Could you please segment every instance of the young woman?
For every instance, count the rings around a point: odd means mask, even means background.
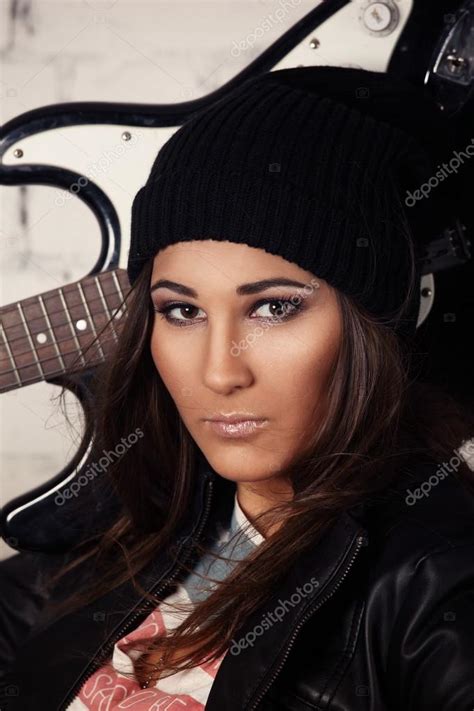
[[[421,382],[414,337],[419,307],[420,266],[416,243],[428,229],[430,206],[413,213],[402,204],[404,195],[429,168],[428,154],[402,126],[390,123],[397,101],[421,112],[425,104],[416,91],[381,74],[334,67],[311,67],[277,71],[249,81],[180,128],[158,154],[147,183],[133,202],[127,314],[113,359],[101,371],[98,386],[96,451],[116,452],[102,476],[100,532],[84,531],[81,543],[28,604],[29,628],[12,623],[12,661],[3,681],[11,708],[80,711],[191,709],[228,710],[469,711],[474,705],[474,476],[466,460],[472,453],[473,417],[442,391]],[[81,505],[87,510],[93,481],[80,492]]]

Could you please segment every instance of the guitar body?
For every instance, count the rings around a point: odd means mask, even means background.
[[[68,550],[75,542],[79,533],[88,525],[88,515],[98,514],[100,505],[97,489],[92,485],[87,491],[87,505],[84,498],[67,500],[63,496],[71,483],[80,477],[92,455],[92,448],[94,428],[93,391],[94,370],[87,370],[80,373],[62,377],[57,381],[53,379],[47,381],[62,386],[70,390],[80,402],[84,412],[85,430],[80,446],[74,457],[54,478],[14,499],[6,505],[2,511],[2,538],[14,549],[47,552],[60,552]],[[65,506],[64,501],[70,504]],[[76,505],[78,510],[74,511]]]
[[[264,72],[302,65],[330,64],[393,73],[420,85],[431,84],[434,96],[452,118],[452,129],[461,147],[469,143],[472,117],[472,94],[462,66],[453,72],[448,54],[454,47],[457,60],[465,51],[466,27],[472,20],[472,3],[449,0],[382,0],[326,0],[305,16],[234,78],[213,92],[195,100],[175,104],[73,103],[52,105],[30,111],[8,122],[0,131],[0,183],[5,185],[48,184],[62,189],[58,199],[64,205],[75,198],[82,200],[97,218],[101,235],[101,251],[85,280],[63,288],[67,296],[53,313],[64,312],[70,332],[62,336],[48,317],[47,299],[59,298],[56,290],[2,308],[6,332],[2,355],[8,365],[0,375],[0,388],[4,391],[40,380],[69,387],[84,407],[86,426],[83,441],[73,460],[51,480],[6,504],[0,516],[1,535],[13,549],[59,553],[72,547],[102,499],[97,493],[102,483],[101,476],[93,477],[78,497],[70,495],[99,453],[94,453],[94,362],[69,364],[63,360],[68,351],[80,356],[82,340],[97,337],[97,330],[119,310],[127,285],[125,270],[128,256],[131,206],[134,195],[146,181],[157,151],[186,120],[250,77]],[[473,397],[472,354],[465,353],[465,362],[458,360],[469,324],[473,267],[468,241],[474,232],[465,174],[450,177],[454,203],[428,255],[420,289],[423,297],[418,323],[422,346],[430,355],[425,374],[438,382],[448,367],[452,389],[466,394],[466,377],[470,378],[467,390]],[[455,368],[450,369],[453,343],[459,346]],[[29,344],[31,361],[19,363]],[[106,348],[97,350],[97,362],[106,357]],[[41,308],[32,318],[28,321],[28,309]],[[118,505],[110,495],[111,511]]]

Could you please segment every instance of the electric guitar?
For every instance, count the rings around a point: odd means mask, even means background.
[[[75,198],[84,202],[97,218],[101,235],[101,251],[89,274],[79,281],[0,308],[3,340],[0,344],[0,393],[41,381],[65,385],[79,398],[86,414],[86,431],[77,455],[53,479],[7,503],[0,515],[0,533],[13,549],[51,552],[69,549],[78,535],[66,507],[53,506],[52,501],[82,473],[91,456],[94,431],[92,377],[95,367],[110,355],[127,312],[123,302],[129,287],[126,271],[131,204],[136,191],[145,183],[157,151],[184,122],[253,75],[289,67],[324,64],[355,67],[399,75],[421,85],[428,85],[438,103],[449,116],[460,137],[468,134],[472,81],[467,60],[474,15],[474,1],[424,0],[324,0],[237,75],[216,90],[193,101],[171,104],[134,104],[103,102],[75,102],[46,106],[20,115],[0,128],[0,183],[4,185],[47,184],[63,189],[58,199],[62,205]],[[464,286],[472,277],[471,241],[474,225],[453,209],[426,248],[421,293],[420,326],[436,308],[434,274],[440,274],[435,288],[441,308],[450,313],[452,295],[465,300]],[[465,178],[453,175],[452,182],[459,195],[465,195]]]

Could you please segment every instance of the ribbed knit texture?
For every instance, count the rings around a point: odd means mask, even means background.
[[[355,299],[368,312],[383,319],[392,318],[407,296],[407,287],[411,269],[415,269],[415,289],[401,322],[392,324],[397,332],[413,335],[419,308],[419,256],[412,237],[415,230],[423,236],[425,214],[404,206],[405,190],[417,188],[433,167],[430,156],[405,129],[387,123],[397,90],[401,101],[423,102],[413,87],[380,73],[337,67],[303,67],[270,72],[251,79],[187,121],[159,151],[146,185],[139,190],[133,202],[128,275],[133,284],[145,262],[163,247],[181,241],[212,239],[243,243],[286,258]],[[373,116],[356,93],[362,87],[368,90]],[[409,245],[415,249],[414,260]]]

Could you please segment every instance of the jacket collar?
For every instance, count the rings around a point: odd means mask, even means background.
[[[315,547],[299,557],[266,603],[250,616],[234,636],[233,641],[219,668],[206,705],[208,711],[220,711],[223,707],[228,711],[252,711],[280,671],[300,628],[317,610],[328,601],[343,582],[368,541],[364,529],[347,514],[343,514],[333,527],[329,535],[325,536]],[[246,684],[235,684],[236,679],[245,679]]]

